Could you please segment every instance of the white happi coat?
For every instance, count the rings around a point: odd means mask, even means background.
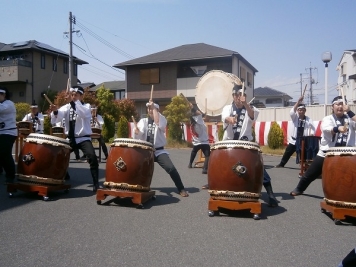
[[[75,111],[77,115],[75,124],[74,135],[76,143],[80,143],[87,140],[91,140],[90,136],[92,133],[90,122],[92,117],[90,104],[84,103],[84,105],[78,100],[74,102],[76,107],[76,111]],[[58,114],[56,115],[51,111],[51,125],[64,121],[65,134],[68,135],[69,129],[69,122],[70,122],[69,118],[71,105],[69,103],[65,105],[58,109]]]
[[[160,113],[158,113],[159,115],[159,125],[156,125],[153,121],[153,123],[155,127],[154,138],[154,142],[153,144],[154,148],[164,147],[166,144],[165,130],[167,125],[167,121],[165,117]],[[133,132],[133,138],[145,141],[147,141],[148,129],[149,128],[148,123],[148,118],[143,118],[137,123],[137,127],[139,131],[140,132],[136,135],[134,131]],[[165,154],[163,153],[170,154],[164,149],[160,149],[162,150],[157,150],[154,152],[155,156],[159,156],[161,154]]]
[[[252,108],[254,112],[254,118],[252,119],[249,117],[247,111],[243,122],[240,134],[240,137],[246,136],[250,142],[253,140],[252,132],[252,128],[253,124],[256,120],[259,114],[259,110],[257,108],[253,107]],[[224,130],[223,140],[233,140],[234,136],[233,132],[233,128],[231,124],[226,123],[225,120],[227,117],[231,117],[233,115],[231,115],[233,110],[232,103],[231,105],[227,105],[224,107],[221,115],[224,129],[226,128],[225,132]]]
[[[294,111],[294,106],[290,111],[290,116],[292,121],[293,122],[288,124],[288,132],[289,134],[288,139],[288,143],[295,145],[296,141],[297,133],[299,118],[297,111]],[[305,116],[305,122],[303,136],[315,135],[315,130],[316,130],[311,119],[307,116]]]

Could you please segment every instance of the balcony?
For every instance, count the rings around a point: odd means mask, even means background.
[[[26,80],[31,80],[32,70],[32,64],[30,61],[15,59],[13,60],[0,60],[0,82],[26,82]]]

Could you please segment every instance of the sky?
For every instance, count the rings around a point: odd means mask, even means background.
[[[0,0],[0,5],[4,8],[1,16],[2,26],[0,41],[8,44],[22,41],[35,40],[69,53],[69,40],[64,33],[69,31],[69,11],[77,19],[73,29],[81,32],[73,34],[73,55],[89,63],[78,67],[78,77],[82,83],[87,82],[101,83],[106,81],[125,80],[124,71],[111,67],[118,63],[187,44],[203,43],[235,51],[239,53],[258,70],[255,76],[255,88],[266,86],[286,93],[296,101],[299,97],[302,89],[308,82],[307,95],[310,88],[310,75],[314,81],[312,88],[315,102],[324,103],[326,90],[329,100],[339,94],[336,90],[338,74],[336,68],[345,50],[356,49],[356,1],[352,0],[134,0],[62,0],[58,1],[48,0]],[[332,59],[327,68],[327,88],[325,91],[325,66],[321,59],[322,54],[327,51],[332,53]]]

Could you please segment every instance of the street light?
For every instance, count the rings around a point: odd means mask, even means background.
[[[327,114],[327,105],[328,97],[327,99],[328,91],[328,63],[332,60],[332,56],[331,52],[324,52],[322,55],[322,60],[325,64],[325,83],[324,81],[325,89],[325,101],[324,112],[324,116],[328,115]]]

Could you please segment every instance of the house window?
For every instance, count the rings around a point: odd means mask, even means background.
[[[140,83],[143,84],[158,84],[159,82],[159,68],[152,68],[148,69],[141,69],[140,72]]]
[[[65,60],[63,66],[63,72],[64,74],[68,74],[68,61]]]
[[[270,99],[266,99],[266,104],[278,104],[282,103],[282,99],[280,98],[268,98]]]
[[[247,72],[247,86],[251,87],[252,85],[252,74],[249,72]]]
[[[115,94],[115,99],[125,99],[125,90],[118,90],[120,91],[116,91]]]
[[[240,77],[239,77],[241,81],[246,81],[246,72],[245,68],[241,67],[240,68]]]
[[[45,54],[41,54],[41,69],[45,69]]]
[[[73,71],[73,75],[76,76],[77,76],[77,64],[76,63],[72,64],[74,65]]]
[[[53,71],[57,71],[57,57],[53,57]]]

